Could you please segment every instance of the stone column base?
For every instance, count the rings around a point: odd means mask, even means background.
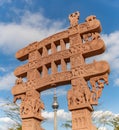
[[[45,129],[41,128],[39,120],[34,118],[30,118],[32,119],[22,119],[22,130],[43,130]]]
[[[91,116],[91,114],[92,110],[88,108],[82,108],[84,109],[73,110],[72,113],[72,130],[97,130],[95,126],[93,125],[91,119],[92,121]]]

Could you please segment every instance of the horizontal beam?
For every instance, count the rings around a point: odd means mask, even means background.
[[[55,42],[62,39],[69,38],[71,37],[69,36],[79,33],[81,35],[85,34],[83,33],[94,32],[101,32],[101,26],[99,20],[95,19],[91,20],[93,21],[88,21],[81,24],[77,24],[79,25],[73,28],[72,27],[68,29],[65,31],[60,32],[53,35],[47,38],[46,38],[39,42],[35,41],[37,42],[32,43],[26,47],[20,50],[16,53],[16,58],[22,61],[25,60],[29,59],[28,58],[28,54],[33,51],[35,50],[39,50],[41,47],[45,46],[50,43]]]
[[[37,69],[43,66],[43,65],[47,65],[46,64],[54,62],[58,60],[70,58],[71,56],[77,54],[75,55],[82,53],[82,54],[85,58],[97,55],[103,53],[105,49],[105,47],[104,43],[102,39],[97,39],[99,40],[94,40],[85,44],[80,45],[82,46],[76,45],[78,46],[73,46],[69,49],[63,51],[57,52],[54,54],[49,55],[45,57],[38,58],[38,59],[32,62],[30,62],[22,66],[16,68],[16,70],[14,72],[15,76],[20,77],[26,77],[27,73],[28,70],[29,72],[29,70],[34,68]]]
[[[25,93],[26,91],[32,88],[34,88],[39,91],[43,91],[47,89],[52,88],[55,83],[56,86],[54,87],[58,87],[57,86],[66,84],[70,83],[71,80],[75,78],[86,78],[84,79],[88,80],[93,77],[102,75],[110,72],[110,68],[108,63],[105,61],[101,61],[99,62],[94,62],[90,64],[85,64],[84,66],[80,66],[76,68],[72,69],[72,71],[67,71],[55,74],[48,75],[48,76],[43,78],[39,78],[33,81],[28,81],[24,83],[24,82],[20,84],[17,84],[13,87],[12,92],[13,95],[17,95]]]

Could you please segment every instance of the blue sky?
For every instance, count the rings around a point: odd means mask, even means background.
[[[99,101],[99,106],[95,109],[106,111],[110,111],[115,114],[119,114],[119,71],[119,0],[96,0],[98,1],[92,0],[85,0],[87,1],[81,0],[46,0],[0,0],[0,106],[4,104],[8,98],[12,99],[11,89],[14,84],[15,80],[13,73],[14,69],[24,63],[22,63],[15,58],[15,53],[20,49],[35,41],[39,41],[46,37],[47,37],[55,33],[68,28],[69,24],[68,15],[76,11],[80,11],[80,18],[79,23],[84,22],[86,17],[90,15],[96,15],[97,19],[99,19],[101,23],[102,27],[102,31],[101,35],[105,42],[107,49],[105,53],[99,56],[95,57],[97,61],[102,59],[106,60],[110,63],[111,71],[109,78],[109,85],[105,87],[101,98]],[[58,117],[60,130],[63,130],[60,126],[62,121],[63,121],[70,116],[68,112],[66,97],[66,93],[70,86],[63,86],[58,88],[57,87],[58,101],[60,106],[59,109],[59,113]],[[44,102],[46,107],[45,114],[50,117],[48,122],[44,123],[44,127],[47,128],[53,129],[52,112],[52,107],[51,109],[53,95],[53,91],[48,89],[48,93],[44,92],[42,95],[42,99]],[[7,125],[9,120],[8,118],[4,118],[5,116],[2,110],[2,107],[0,107],[0,130],[7,130]],[[3,129],[1,124],[5,124]],[[92,59],[89,60],[92,61]]]

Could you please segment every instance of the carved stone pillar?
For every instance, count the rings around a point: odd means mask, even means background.
[[[86,82],[83,78],[76,78],[71,81],[72,87],[68,92],[67,99],[68,97],[68,105],[70,112],[71,110],[72,116],[72,130],[96,130],[96,129],[93,125],[91,121],[91,113],[93,110],[92,106],[90,105],[90,101],[91,93]]]
[[[89,104],[89,107],[87,103],[85,107],[84,105],[84,109],[83,107],[79,109],[73,110],[71,111],[72,115],[72,130],[98,130],[94,127],[96,126],[93,126],[91,119],[91,113],[93,110],[91,106]]]
[[[20,107],[20,113],[22,120],[22,129],[25,130],[42,130],[41,126],[40,125],[41,121],[42,123],[43,117],[41,115],[41,109],[44,109],[44,105],[39,98],[39,93],[35,90],[29,90],[31,91],[27,91],[25,95],[22,97],[22,101]]]
[[[29,118],[31,119],[23,119],[22,122],[22,129],[25,130],[43,130],[43,127],[42,129],[39,122],[40,121],[34,118]]]

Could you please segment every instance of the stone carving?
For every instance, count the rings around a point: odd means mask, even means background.
[[[39,93],[50,88],[53,88],[54,83],[56,87],[58,86],[71,83],[72,86],[67,95],[68,103],[68,107],[72,114],[72,130],[97,130],[92,124],[91,119],[91,113],[93,110],[93,105],[98,105],[98,100],[101,96],[105,84],[108,84],[108,75],[110,71],[109,64],[105,61],[94,61],[93,63],[87,64],[85,61],[86,58],[97,55],[102,54],[105,50],[105,45],[103,41],[100,36],[101,28],[100,21],[94,16],[88,16],[84,23],[78,24],[80,13],[76,12],[69,15],[70,27],[66,30],[59,33],[53,35],[39,42],[35,42],[20,50],[16,54],[16,58],[22,61],[27,60],[26,64],[19,67],[13,72],[17,78],[14,86],[12,90],[12,94],[14,95],[14,102],[19,99],[23,100],[22,101],[20,107],[20,114],[23,122],[22,129],[25,130],[40,130],[42,129],[40,125],[44,118],[41,115],[41,110],[44,109],[44,105],[40,98]],[[60,50],[57,50],[57,46],[60,46]],[[25,82],[23,82],[23,78],[27,78]],[[70,69],[67,69],[69,64],[70,64]],[[70,46],[67,49],[67,43]],[[60,65],[60,71],[58,71],[59,67]]]
[[[80,14],[79,12],[76,12],[71,14],[70,13],[69,18],[71,26],[72,27],[78,25],[78,22]]]
[[[72,87],[71,90],[68,91],[68,98],[67,96],[68,100],[68,105],[70,110],[72,110],[78,107],[78,108],[82,105],[80,104],[90,103],[91,93],[91,92],[86,81],[82,78],[76,78],[78,79],[73,79],[71,83],[72,83]]]
[[[90,104],[97,105],[98,101],[98,97],[99,99],[102,93],[103,87],[104,89],[104,84],[107,84],[108,86],[108,74],[107,73],[105,74],[100,76],[94,77],[90,79],[90,83],[92,87],[91,94],[91,98],[92,102],[91,100],[92,103]]]
[[[92,15],[90,16],[88,16],[85,21],[88,22],[90,22],[96,19],[96,16]]]
[[[35,91],[37,90],[29,90],[31,91],[27,91],[23,99],[22,98],[22,102],[20,108],[20,114],[22,118],[27,117],[25,116],[29,117],[34,115],[35,116],[42,116],[40,115],[41,113],[41,109],[44,109],[44,105],[39,98],[39,96],[38,92]]]
[[[15,84],[16,85],[22,84],[23,82],[22,78],[20,77],[21,78],[17,78]]]

